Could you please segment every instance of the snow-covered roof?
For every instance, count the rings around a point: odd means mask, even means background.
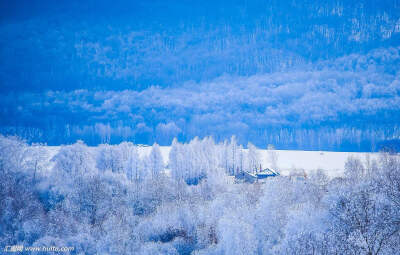
[[[267,168],[259,172],[253,173],[245,171],[243,174],[244,174],[245,179],[246,179],[251,182],[253,182],[259,179],[264,179],[269,177],[273,177],[279,175],[279,173],[274,170],[270,169],[271,168]]]
[[[272,169],[268,168],[265,169],[264,169],[261,171],[256,173],[256,175],[271,175],[276,176],[274,175],[279,175],[279,173]]]

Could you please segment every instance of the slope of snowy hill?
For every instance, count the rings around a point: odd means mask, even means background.
[[[369,153],[347,152],[316,151],[285,150],[273,150],[272,153],[275,153],[276,163],[276,167],[271,160],[271,151],[259,149],[263,169],[267,167],[272,168],[277,168],[280,174],[287,175],[296,170],[303,170],[308,173],[321,169],[330,177],[338,177],[343,175],[345,163],[348,157],[353,157],[358,158],[363,161],[378,159],[379,153]],[[164,163],[167,167],[168,164],[169,154],[171,147],[169,146],[160,146],[161,153],[163,157]],[[149,154],[151,150],[152,146],[138,146],[139,155],[142,157]],[[58,146],[48,146],[50,157],[54,156],[58,151],[60,147]],[[98,147],[89,147],[94,150]]]

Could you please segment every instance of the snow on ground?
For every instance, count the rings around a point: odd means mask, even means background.
[[[280,174],[285,175],[289,174],[293,170],[299,170],[301,169],[308,173],[321,169],[330,177],[337,177],[343,175],[344,166],[346,161],[349,156],[352,156],[361,159],[364,163],[369,155],[370,160],[378,159],[379,153],[338,152],[324,151],[309,151],[287,150],[273,150],[276,154],[276,169]],[[259,150],[263,169],[264,167],[273,168],[273,164],[271,161],[271,151],[265,150]],[[169,146],[159,146],[166,166],[168,164],[168,160],[170,148]],[[151,150],[151,146],[139,146],[139,155],[142,157],[149,154]],[[50,157],[54,156],[58,151],[60,147],[58,146],[48,146]]]
[[[316,151],[281,150],[275,150],[277,162],[277,169],[280,174],[286,175],[295,169],[303,169],[306,173],[310,173],[319,169],[325,170],[326,174],[331,177],[337,177],[343,175],[344,166],[346,161],[349,156],[352,156],[360,159],[364,162],[368,155],[371,160],[378,159],[378,153],[368,153],[346,152]],[[270,151],[266,150],[259,150],[263,169],[266,167],[272,168],[273,165],[270,159]],[[168,158],[170,147],[169,146],[161,146],[160,148],[165,164],[168,164]],[[147,155],[151,152],[151,147],[140,147],[139,152],[141,156]]]
[[[358,158],[364,162],[369,155],[370,160],[378,159],[378,153],[366,153],[344,152],[316,151],[304,151],[282,150],[276,150],[277,160],[276,164],[279,172],[284,175],[289,173],[292,169],[304,169],[308,173],[322,168],[328,176],[333,177],[342,176],[346,160],[350,156]],[[260,150],[263,167],[272,167],[270,160],[269,152],[266,150]]]

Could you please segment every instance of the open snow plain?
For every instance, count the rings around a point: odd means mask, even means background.
[[[311,151],[289,150],[273,150],[272,152],[275,153],[277,171],[283,175],[287,175],[292,171],[299,170],[303,170],[307,173],[310,173],[319,169],[324,170],[325,174],[332,178],[342,176],[344,172],[345,163],[349,156],[358,158],[364,162],[368,160],[378,160],[379,153],[353,152],[343,152],[321,151]],[[267,167],[274,168],[271,159],[271,151],[260,149],[259,151],[263,169]],[[171,147],[169,146],[160,146],[161,151],[165,165],[168,165],[169,154]],[[139,155],[144,156],[149,154],[151,150],[152,146],[138,146]],[[58,152],[60,146],[47,146],[51,158]],[[96,147],[89,147],[95,151]]]

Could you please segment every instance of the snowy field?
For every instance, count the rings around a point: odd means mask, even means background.
[[[372,160],[378,160],[379,153],[342,152],[320,151],[310,151],[288,150],[275,150],[276,156],[276,163],[278,172],[283,175],[287,175],[294,170],[304,170],[307,174],[320,169],[324,170],[329,177],[338,177],[343,175],[344,166],[347,159],[350,156],[358,158],[364,162],[366,161],[368,157]],[[259,150],[263,168],[268,167],[272,168],[272,163],[270,159],[270,152],[266,150]],[[168,165],[168,161],[170,149],[170,146],[160,146],[161,151],[165,165]],[[139,146],[139,155],[144,156],[149,154],[151,150],[151,146]],[[60,147],[58,146],[48,146],[50,157],[54,156],[58,151]],[[94,150],[97,147],[90,147]]]
[[[325,170],[327,175],[331,177],[337,177],[342,175],[343,173],[345,163],[348,157],[351,156],[361,159],[364,162],[369,156],[370,160],[378,158],[379,153],[365,153],[343,152],[317,151],[303,151],[281,150],[276,150],[277,158],[277,164],[278,168],[282,174],[288,174],[290,170],[295,169],[304,169],[307,173],[313,171],[320,169]],[[271,164],[268,160],[268,150],[261,150],[262,160],[263,164],[268,167]]]

